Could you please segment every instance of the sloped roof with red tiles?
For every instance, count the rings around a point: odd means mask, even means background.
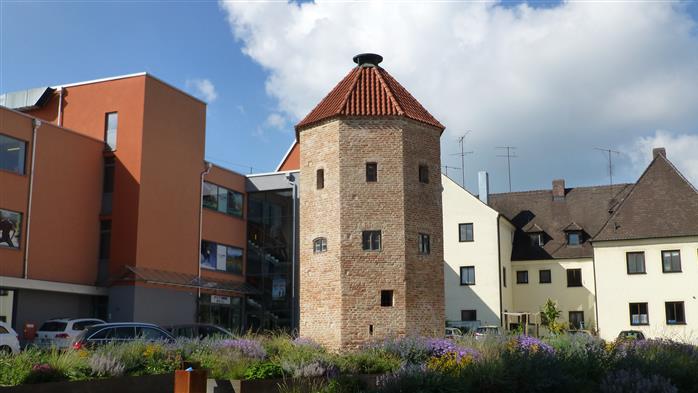
[[[340,116],[402,116],[437,128],[443,131],[445,127],[437,120],[398,82],[384,69],[376,65],[368,65],[364,64],[353,68],[317,106],[303,119],[296,126],[296,133],[321,121]]]

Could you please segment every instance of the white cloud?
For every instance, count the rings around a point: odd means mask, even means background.
[[[466,161],[468,186],[475,185],[476,170],[486,169],[492,173],[493,191],[503,191],[506,180],[506,166],[493,147],[507,144],[519,147],[512,172],[514,188],[550,187],[550,178],[565,177],[571,185],[603,183],[606,165],[592,147],[620,146],[659,128],[687,134],[698,133],[698,38],[695,23],[677,3],[569,2],[550,9],[536,9],[523,5],[507,8],[492,2],[401,3],[376,1],[361,3],[254,3],[220,2],[243,51],[267,70],[266,89],[290,123],[303,117],[352,67],[351,56],[363,52],[375,52],[384,55],[383,66],[448,128],[442,139],[444,164],[460,166],[459,158],[449,155],[456,152],[455,138],[470,129],[467,150],[476,150]],[[623,181],[634,181],[639,172],[625,172]]]
[[[192,90],[194,95],[205,101],[210,104],[216,100],[218,96],[215,86],[209,79],[188,79],[186,82],[186,87],[188,90]]]
[[[664,147],[667,153],[667,157],[682,173],[694,186],[698,187],[698,135],[689,135],[685,134],[675,135],[667,131],[661,130],[657,130],[654,135],[635,139],[632,144],[628,145],[624,150],[628,152],[632,165],[636,171],[643,171],[652,159],[652,149],[658,147]]]
[[[287,122],[285,118],[281,114],[277,113],[272,113],[266,118],[265,125],[269,127],[274,128],[280,131],[288,131]]]

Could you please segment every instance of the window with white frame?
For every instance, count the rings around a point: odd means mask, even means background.
[[[327,239],[323,237],[319,237],[321,238],[316,238],[313,242],[313,252],[316,253],[322,253],[327,251]]]

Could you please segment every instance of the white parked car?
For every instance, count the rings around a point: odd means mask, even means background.
[[[490,325],[484,326],[479,327],[475,330],[474,335],[476,340],[480,340],[484,339],[488,336],[494,336],[503,334],[500,328],[501,327]]]
[[[59,319],[52,319],[44,322],[37,332],[35,343],[37,346],[46,347],[69,348],[74,339],[87,328],[94,325],[106,323],[101,319],[89,318],[74,319],[64,318]]]
[[[17,333],[6,323],[0,321],[0,353],[9,354],[18,354],[20,350],[19,342]]]
[[[446,327],[445,330],[445,338],[449,338],[453,339],[457,338],[461,338],[463,335],[460,329],[452,327]]]

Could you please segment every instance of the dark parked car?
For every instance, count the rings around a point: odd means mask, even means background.
[[[180,325],[175,325],[162,327],[176,338],[200,338],[198,339],[206,338],[221,337],[228,338],[233,337],[233,334],[229,331],[221,327],[211,324],[184,324]]]
[[[173,336],[163,329],[156,325],[147,323],[130,323],[109,323],[94,325],[86,329],[76,338],[72,344],[72,348],[77,349],[93,347],[110,343],[128,342],[138,340],[150,341],[171,342],[175,341]]]
[[[636,330],[627,330],[625,331],[621,331],[618,337],[619,340],[645,340],[645,336],[644,336],[643,332]]]

